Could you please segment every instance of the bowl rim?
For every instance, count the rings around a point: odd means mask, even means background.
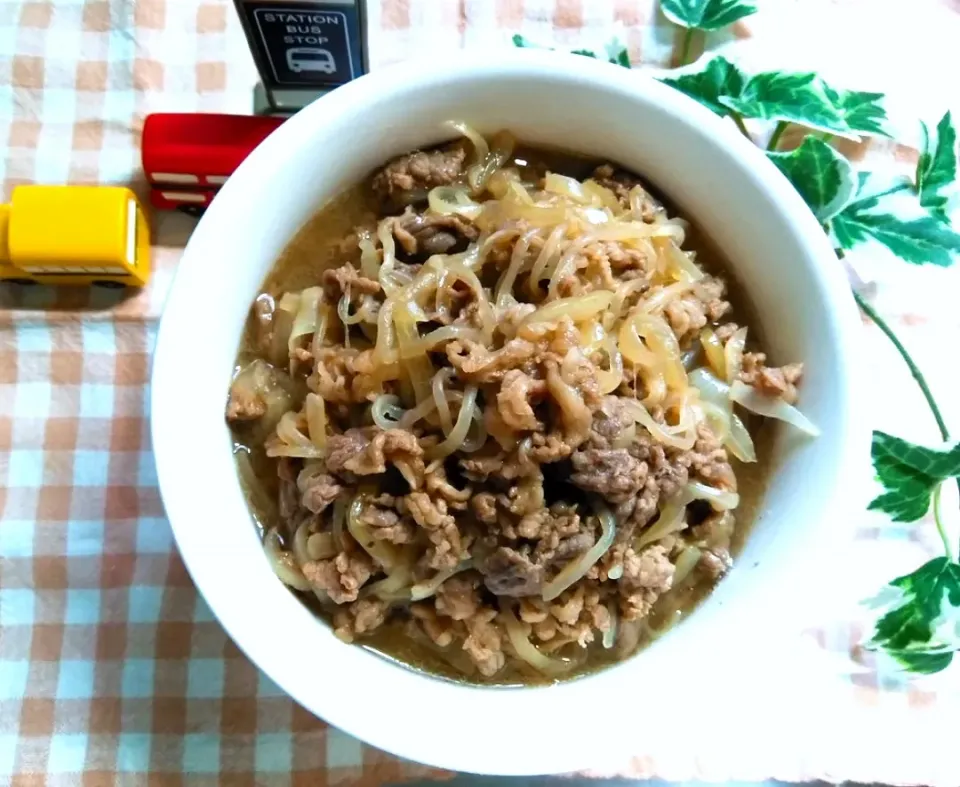
[[[477,773],[512,775],[557,773],[625,761],[638,748],[633,736],[618,732],[591,740],[604,751],[584,751],[579,747],[551,747],[549,738],[534,730],[523,733],[534,751],[509,745],[494,758],[477,746],[441,749],[424,735],[398,734],[396,727],[371,718],[345,687],[329,681],[319,688],[305,686],[303,680],[281,666],[274,651],[251,630],[249,611],[230,601],[223,573],[192,533],[184,497],[177,492],[179,470],[175,437],[179,416],[158,393],[172,374],[181,346],[175,308],[188,266],[202,265],[198,250],[214,244],[213,227],[226,220],[231,200],[239,199],[247,184],[256,185],[269,170],[270,159],[309,138],[312,125],[362,102],[374,102],[413,81],[424,89],[480,76],[508,80],[512,77],[562,79],[581,89],[596,85],[616,88],[634,102],[652,104],[672,115],[676,122],[697,126],[716,141],[717,152],[732,157],[775,205],[810,258],[827,263],[808,266],[807,272],[828,302],[827,310],[836,316],[837,344],[846,417],[836,441],[839,467],[850,468],[861,458],[866,441],[864,425],[852,416],[857,363],[853,340],[860,323],[843,271],[818,223],[791,185],[764,155],[730,125],[688,97],[644,74],[585,58],[531,50],[505,50],[494,60],[481,53],[462,53],[438,71],[435,58],[418,58],[371,73],[330,93],[285,122],[236,171],[195,230],[170,289],[155,346],[151,384],[151,429],[160,491],[180,554],[196,587],[235,644],[294,700],[336,727],[389,753],[438,767]],[[591,676],[553,686],[532,688],[482,687],[442,681],[390,663],[357,647],[346,657],[331,647],[327,663],[373,675],[381,687],[396,683],[398,693],[442,691],[444,704],[467,703],[483,719],[509,708],[514,714],[547,695],[552,705],[563,695],[578,704],[584,702],[584,691],[569,689],[590,682],[601,691],[615,686],[634,659]],[[845,499],[840,477],[832,489],[824,491],[824,499],[842,511]],[[667,635],[677,642],[685,641],[689,625]],[[703,623],[695,628],[701,638],[709,628]],[[276,593],[290,594],[276,582]]]

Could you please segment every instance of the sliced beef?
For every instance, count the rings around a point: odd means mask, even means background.
[[[447,501],[440,497],[432,497],[427,492],[415,491],[405,496],[405,505],[416,524],[426,532],[431,543],[427,553],[428,566],[437,570],[447,570],[455,568],[461,560],[465,550],[463,540],[455,519],[449,512]]]
[[[342,295],[349,292],[352,299],[365,295],[376,295],[381,294],[381,286],[379,282],[363,276],[357,268],[350,264],[346,264],[337,268],[324,271],[322,278],[325,294],[329,303],[336,303]]]
[[[470,241],[476,240],[478,236],[478,229],[465,219],[455,215],[435,215],[415,212],[409,208],[393,225],[393,233],[400,246],[398,250],[406,262],[422,262],[434,254],[444,254],[457,253],[465,250]]]
[[[338,609],[334,617],[334,633],[342,640],[349,643],[354,641],[357,637],[369,633],[384,623],[389,609],[389,603],[374,597],[358,599],[343,608]]]
[[[395,210],[425,200],[429,190],[438,186],[448,185],[461,181],[465,174],[467,158],[467,147],[465,142],[459,141],[427,151],[415,151],[395,158],[374,175],[371,183],[372,189],[388,209]]]
[[[644,486],[648,472],[647,466],[629,453],[626,449],[588,449],[575,451],[571,458],[575,472],[571,479],[573,483],[585,490],[598,494],[613,503],[621,503],[637,495]]]
[[[480,569],[484,577],[484,583],[488,590],[498,596],[520,597],[534,595],[541,591],[544,577],[544,566],[532,562],[528,556],[513,548],[504,546],[499,548],[489,556]]]
[[[418,488],[422,481],[424,470],[423,451],[415,435],[408,431],[400,429],[381,430],[375,427],[351,428],[341,435],[330,435],[327,440],[326,466],[330,472],[338,475],[349,474],[360,476],[386,473],[388,461],[398,468],[412,488]]]
[[[626,551],[623,563],[623,576],[618,586],[621,596],[621,612],[626,620],[635,620],[646,616],[659,596],[672,587],[675,568],[663,546],[652,545],[637,553],[632,548]]]
[[[797,401],[797,385],[803,376],[803,363],[789,364],[782,367],[767,367],[766,362],[766,355],[762,353],[749,352],[744,354],[740,379],[746,384],[754,387],[759,392],[768,396],[781,398],[790,405]]]
[[[321,513],[343,493],[344,488],[333,476],[328,473],[322,463],[317,464],[309,464],[303,468],[297,476],[296,485],[300,495],[300,505],[315,514]]]
[[[360,588],[371,576],[374,570],[372,559],[364,552],[358,550],[354,552],[341,552],[335,558],[305,563],[302,567],[303,574],[314,587],[326,593],[335,604],[342,604],[357,600]]]

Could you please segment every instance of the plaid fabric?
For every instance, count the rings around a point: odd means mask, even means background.
[[[184,572],[160,504],[147,432],[148,373],[157,317],[192,221],[180,215],[154,216],[156,275],[147,291],[128,297],[93,291],[0,289],[0,785],[320,785],[330,783],[381,783],[429,773],[370,749],[305,713],[256,670],[226,637]],[[248,111],[255,76],[237,17],[227,0],[8,0],[0,5],[0,173],[5,197],[18,182],[140,183],[137,147],[143,116],[157,110]],[[783,703],[769,712],[746,686],[735,737],[692,751],[650,752],[638,740],[636,757],[617,770],[625,774],[683,779],[821,778],[949,785],[960,782],[953,737],[960,726],[960,669],[909,684],[886,672],[858,647],[871,615],[859,605],[892,576],[912,569],[937,550],[930,522],[907,528],[867,512],[838,538],[835,578],[816,626],[803,628],[770,659],[782,677]],[[709,39],[712,50],[733,50],[747,66],[816,68],[845,86],[886,90],[905,141],[915,140],[914,121],[960,107],[957,83],[960,5],[950,1],[840,0],[764,0],[759,15]],[[648,0],[385,0],[370,3],[371,62],[376,67],[429,47],[440,63],[449,49],[503,46],[512,32],[569,45],[603,45],[618,23],[635,63],[665,65],[676,37]],[[859,254],[852,262],[876,290],[878,308],[893,321],[939,393],[948,421],[960,425],[960,397],[949,396],[960,329],[955,302],[960,270],[919,270],[878,254]],[[870,413],[874,426],[933,443],[936,434],[908,374],[878,331],[865,329],[863,350],[871,376]],[[848,151],[878,167],[910,167],[917,154],[907,148],[874,143]],[[946,489],[945,511],[957,511],[953,488]],[[760,738],[772,727],[785,733]]]

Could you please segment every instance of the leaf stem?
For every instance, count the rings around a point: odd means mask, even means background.
[[[744,122],[742,115],[739,113],[731,111],[730,116],[741,132],[746,138],[752,142],[752,138]]]
[[[940,507],[941,489],[943,484],[938,484],[934,490],[932,500],[932,505],[935,523],[948,559],[953,560],[952,550],[946,530],[941,519]]]
[[[939,408],[922,373],[913,360],[909,353],[889,326],[856,290],[852,290],[854,299],[860,308],[874,323],[892,343],[909,369],[915,381],[920,389],[935,420],[944,443],[950,441],[950,435]],[[945,529],[940,518],[939,504],[940,500],[940,484],[935,491],[933,499],[934,517],[948,558],[953,560],[952,551],[949,544]],[[840,258],[844,257],[842,249],[838,249],[837,253]],[[960,490],[960,476],[956,479],[958,490]]]
[[[950,435],[938,406],[922,373],[913,360],[909,353],[889,326],[863,297],[854,290],[853,295],[856,302],[861,309],[877,326],[891,342],[909,369],[914,379],[921,391],[936,422],[942,438],[945,442],[950,440]]]
[[[679,57],[679,66],[683,66],[689,63],[689,56],[695,30],[695,28],[686,28],[682,41]]]
[[[787,121],[779,121],[776,126],[771,136],[766,149],[769,151],[773,151],[777,149],[777,145],[782,135],[789,124]]]
[[[825,142],[830,142],[834,137],[834,133],[827,131],[823,131],[818,135],[821,140]]]

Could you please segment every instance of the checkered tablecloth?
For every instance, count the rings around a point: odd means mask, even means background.
[[[148,434],[148,376],[157,318],[193,220],[179,215],[154,215],[155,278],[143,293],[120,297],[102,292],[0,289],[0,785],[273,785],[374,784],[436,774],[370,749],[314,718],[288,699],[235,648],[199,598],[176,552],[159,498]],[[225,0],[0,0],[0,174],[5,198],[17,183],[132,183],[142,189],[137,142],[143,118],[151,111],[249,111],[255,74],[233,5]],[[937,549],[929,522],[908,529],[867,512],[836,540],[843,570],[834,574],[817,622],[801,626],[779,656],[788,703],[781,719],[758,719],[765,725],[801,720],[815,736],[761,751],[750,750],[751,721],[743,721],[743,745],[696,751],[650,752],[639,739],[635,756],[619,773],[680,779],[826,778],[949,785],[960,783],[955,734],[960,730],[960,668],[911,684],[885,672],[857,647],[870,617],[859,603],[897,573],[911,570]],[[878,167],[910,167],[915,159],[916,119],[936,120],[948,106],[960,112],[960,3],[952,0],[759,0],[760,14],[708,39],[710,48],[736,55],[748,68],[814,68],[844,87],[884,90],[904,145],[861,146],[848,152]],[[459,47],[503,47],[513,31],[566,45],[603,44],[618,25],[635,63],[657,66],[668,61],[676,36],[649,0],[374,0],[369,3],[371,62],[375,68],[428,48],[441,62]],[[960,270],[919,269],[872,252],[852,258],[862,276],[875,283],[877,307],[894,323],[928,375],[950,423],[960,431],[960,399],[953,388],[960,335]],[[936,432],[906,371],[875,328],[864,326],[863,351],[871,376],[873,425],[918,440],[935,441]],[[956,512],[957,501],[949,489],[945,508]],[[811,592],[823,583],[812,566]]]

